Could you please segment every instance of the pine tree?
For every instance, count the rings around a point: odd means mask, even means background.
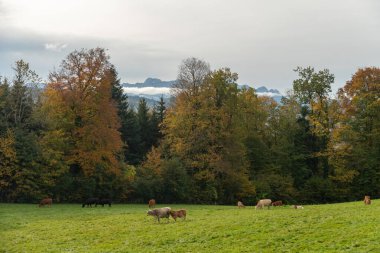
[[[116,103],[118,110],[118,114],[120,121],[120,129],[121,137],[123,144],[123,160],[129,164],[133,165],[137,165],[141,161],[140,154],[140,136],[139,132],[137,119],[135,111],[131,107],[128,102],[128,97],[126,93],[124,93],[122,85],[118,77],[117,72],[113,66],[112,66],[110,70],[112,82],[112,98]]]
[[[154,146],[157,146],[159,142],[159,141],[163,136],[161,131],[161,127],[165,116],[166,110],[166,108],[164,100],[162,96],[161,95],[160,101],[154,106],[152,114],[151,122],[152,128],[153,140],[152,142]]]
[[[140,151],[139,155],[140,161],[144,160],[146,155],[151,148],[152,148],[153,142],[153,137],[152,126],[151,115],[145,99],[141,97],[137,110],[137,120],[140,138],[140,147],[139,151]]]

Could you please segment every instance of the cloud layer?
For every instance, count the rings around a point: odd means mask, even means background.
[[[170,94],[170,88],[164,88],[150,87],[136,88],[124,87],[124,92],[131,95],[139,95],[144,94],[153,95]]]
[[[59,52],[63,51],[68,45],[64,43],[45,43],[45,49],[48,50],[52,51]]]

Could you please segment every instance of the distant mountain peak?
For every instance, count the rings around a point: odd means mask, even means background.
[[[161,79],[157,78],[153,78],[149,77],[142,83],[123,83],[122,86],[124,87],[137,88],[150,87],[169,88],[172,86],[175,81],[162,81]]]
[[[269,92],[268,89],[264,86],[262,86],[255,89],[255,91],[259,93]]]
[[[270,89],[269,92],[278,94],[282,94],[276,89]]]
[[[175,80],[169,81],[164,81],[158,78],[149,77],[142,83],[123,83],[124,91],[126,93],[131,97],[134,97],[134,101],[139,101],[135,98],[139,97],[143,97],[152,101],[158,101],[160,98],[162,96],[169,101],[171,95],[170,92],[172,85],[176,82]],[[276,89],[269,89],[264,86],[260,86],[262,87],[254,88],[258,96],[267,96],[271,97],[278,102],[282,99],[282,94]],[[246,84],[242,85],[238,85],[238,89],[248,89],[252,87],[252,86]]]
[[[157,84],[162,83],[162,80],[157,78],[152,78],[151,77],[147,78],[144,82],[144,84],[154,85]]]

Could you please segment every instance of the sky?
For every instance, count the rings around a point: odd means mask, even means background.
[[[180,62],[187,57],[195,57],[208,61],[213,69],[228,67],[239,74],[239,83],[256,87],[264,85],[284,92],[292,87],[292,81],[298,77],[293,70],[298,66],[314,66],[317,70],[327,68],[337,77],[332,90],[343,86],[359,68],[380,65],[380,1],[376,0],[285,0],[131,0],[32,0],[0,0],[0,75],[12,76],[11,67],[17,59],[24,59],[46,81],[49,72],[59,68],[60,62],[73,50],[84,48],[102,47],[108,49],[112,62],[116,67],[123,82],[142,82],[148,77],[155,77],[164,80],[172,80],[176,78]]]

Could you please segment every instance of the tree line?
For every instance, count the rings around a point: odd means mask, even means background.
[[[258,96],[252,88],[241,88],[237,85],[238,75],[227,68],[212,70],[207,62],[194,58],[187,58],[180,64],[176,83],[172,87],[174,98],[172,104],[166,105],[162,99],[151,109],[142,98],[136,110],[129,105],[116,71],[104,49],[96,49],[74,51],[65,58],[58,69],[50,73],[46,85],[41,85],[42,81],[26,62],[20,60],[15,63],[13,78],[0,78],[0,202],[32,202],[50,195],[56,202],[76,202],[95,196],[122,202],[144,202],[151,198],[164,202],[232,204],[239,200],[250,204],[261,198],[280,199],[287,202],[322,203],[346,201],[358,199],[365,195],[380,197],[380,69],[374,67],[359,69],[334,97],[330,96],[334,75],[328,70],[316,70],[310,67],[294,69],[298,76],[293,82],[293,89],[278,103],[268,97]]]

